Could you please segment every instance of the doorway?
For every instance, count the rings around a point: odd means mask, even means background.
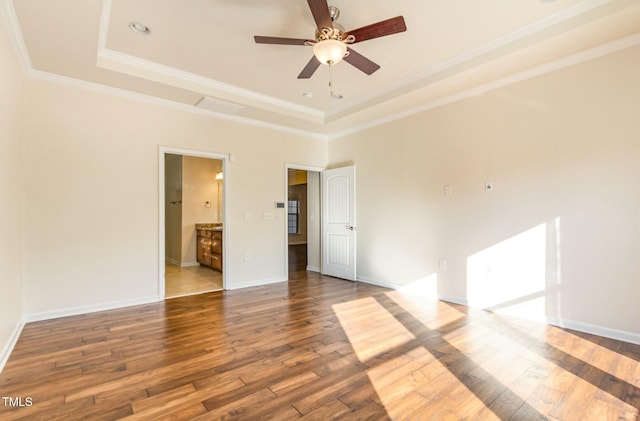
[[[226,203],[225,198],[225,178],[226,156],[163,148],[160,159],[161,186],[160,193],[161,215],[160,228],[161,234],[159,292],[162,297],[167,298],[196,294],[224,289],[224,237],[226,236],[224,220]]]
[[[320,179],[321,169],[301,166],[287,165],[286,172],[286,198],[285,207],[287,215],[286,222],[287,249],[285,254],[288,279],[291,279],[307,271],[320,272]]]
[[[285,191],[287,215],[285,219],[285,270],[289,280],[298,278],[295,274],[306,274],[310,271],[353,281],[357,280],[356,263],[356,223],[355,200],[356,196],[355,165],[349,165],[328,169],[285,164]],[[303,183],[306,175],[306,196],[308,203],[304,206],[296,203],[298,197],[305,197],[303,192],[296,193],[295,189],[290,189],[290,185]],[[307,235],[305,243],[303,236],[296,236],[296,228],[305,217],[307,222]],[[303,272],[304,260],[304,246],[301,250],[295,250],[300,243],[306,244],[306,267]]]

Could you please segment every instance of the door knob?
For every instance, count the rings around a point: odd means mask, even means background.
[[[347,230],[354,231],[355,227],[354,229],[354,226],[350,225],[345,225],[345,227]]]

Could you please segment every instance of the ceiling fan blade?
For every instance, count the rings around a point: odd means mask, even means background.
[[[360,70],[368,75],[372,74],[380,68],[380,66],[348,47],[349,54],[342,59]]]
[[[407,29],[403,16],[398,16],[393,18],[392,18],[369,25],[349,31],[344,34],[344,38],[352,34],[355,38],[354,43],[385,36],[406,31]]]
[[[307,0],[310,9],[316,23],[318,30],[324,27],[328,28],[333,29],[333,23],[330,14],[328,5],[327,0]]]
[[[307,39],[285,38],[280,37],[260,36],[253,36],[256,43],[268,44],[287,45],[306,45]]]
[[[315,72],[320,65],[321,64],[319,60],[314,56],[312,56],[311,60],[310,60],[302,71],[298,76],[297,78],[300,79],[307,79],[311,77]]]

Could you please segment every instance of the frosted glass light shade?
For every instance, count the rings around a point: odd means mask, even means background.
[[[321,41],[314,45],[314,55],[321,63],[326,65],[330,64],[333,65],[341,61],[345,56],[347,51],[347,47],[345,43],[337,40],[330,40]]]

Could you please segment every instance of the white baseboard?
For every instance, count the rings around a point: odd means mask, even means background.
[[[319,274],[321,271],[321,269],[319,267],[311,266],[307,266],[306,269],[306,271],[318,272]]]
[[[450,303],[462,305],[467,306],[469,306],[468,300],[466,298],[462,297],[444,295],[438,294],[438,299],[441,301],[449,302]]]
[[[182,267],[192,267],[201,265],[196,261],[194,262],[181,262],[175,259],[169,257],[165,257],[165,262],[172,265]]]
[[[198,266],[201,264],[196,261],[197,262],[184,262],[179,265],[182,267],[193,267]]]
[[[560,319],[546,315],[546,324],[559,327],[573,330],[585,333],[613,339],[640,345],[640,334],[592,324],[572,320]],[[450,296],[444,296],[440,295],[439,299],[443,301],[469,306],[468,302],[465,298]]]
[[[615,329],[597,325],[570,320],[553,318],[548,317],[547,322],[548,324],[559,327],[573,330],[604,337],[640,345],[640,333],[636,333]]]
[[[153,296],[149,296],[128,300],[103,303],[85,306],[81,306],[37,313],[26,314],[23,319],[25,323],[52,319],[83,314],[115,309],[132,306],[146,304],[163,301],[165,297]]]
[[[640,333],[635,333],[607,327],[571,320],[563,319],[559,319],[547,316],[547,324],[586,333],[640,345]],[[358,280],[362,282],[379,286],[395,289],[399,289],[402,285],[392,283],[359,276]],[[468,300],[463,297],[443,295],[438,294],[438,300],[466,306],[469,306]]]
[[[392,289],[398,289],[403,286],[403,285],[385,281],[382,281],[362,276],[357,276],[356,279],[357,281],[369,284],[387,288]]]
[[[17,342],[24,327],[24,323],[21,322],[16,325],[11,335],[7,344],[5,345],[0,354],[0,371],[1,373],[8,360],[10,355],[12,352]]]
[[[180,266],[180,262],[178,260],[171,258],[167,256],[165,256],[165,262],[171,264],[171,265]]]
[[[546,324],[590,334],[640,345],[640,334],[592,324],[572,320],[560,319],[550,316],[546,316]],[[468,302],[465,298],[449,296],[439,296],[439,299],[443,301],[469,306]]]
[[[239,289],[243,288],[261,286],[282,282],[288,281],[288,279],[281,277],[276,277],[272,278],[269,278],[256,280],[252,280],[240,282],[236,282],[230,283],[232,282],[227,281],[226,289],[231,290]]]

